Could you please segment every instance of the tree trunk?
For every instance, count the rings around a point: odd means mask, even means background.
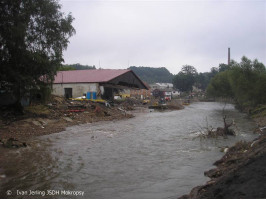
[[[21,93],[20,84],[18,84],[18,85],[13,91],[16,93],[14,94],[16,98],[16,102],[14,103],[12,107],[15,109],[13,110],[19,114],[24,114],[23,110],[24,111],[23,105],[22,107],[21,102],[21,97],[22,99],[21,95],[22,97]]]
[[[224,134],[227,135],[234,135],[234,131],[229,129],[229,127],[233,125],[233,122],[232,122],[229,124],[226,123],[226,116],[225,114],[223,118],[224,122]]]

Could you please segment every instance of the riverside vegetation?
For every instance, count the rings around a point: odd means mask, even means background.
[[[215,75],[211,80],[207,90],[208,95],[217,98],[222,98],[225,100],[233,100],[235,103],[237,108],[244,112],[246,112],[256,121],[258,128],[256,131],[260,134],[258,138],[253,141],[249,142],[240,141],[225,151],[226,153],[222,158],[213,164],[218,167],[205,172],[205,175],[212,179],[204,185],[193,188],[189,194],[181,196],[181,198],[265,198],[266,194],[264,187],[266,180],[266,172],[265,168],[266,160],[266,141],[266,133],[265,129],[266,125],[266,73],[265,66],[257,60],[252,61],[245,57],[242,57],[240,64],[232,60],[229,66],[224,65],[223,70]]]

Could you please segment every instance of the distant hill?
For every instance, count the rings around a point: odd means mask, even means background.
[[[173,75],[164,67],[157,68],[147,67],[140,67],[132,66],[127,69],[131,69],[136,75],[140,77],[140,79],[150,84],[153,83],[161,82],[162,83],[172,83]]]
[[[76,64],[70,64],[62,65],[59,69],[59,71],[63,71],[76,70],[86,70],[91,69],[95,69],[97,68],[93,65],[94,66],[82,65],[78,63]]]

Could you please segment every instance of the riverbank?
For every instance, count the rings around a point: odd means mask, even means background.
[[[47,105],[39,104],[26,107],[23,115],[19,115],[10,109],[3,110],[1,111],[0,126],[0,144],[2,143],[6,147],[17,147],[24,146],[31,137],[51,134],[63,131],[68,127],[81,124],[102,121],[108,121],[125,119],[134,117],[133,112],[132,111],[140,108],[148,109],[148,105],[143,105],[140,101],[133,99],[128,99],[111,106],[105,103],[104,101],[94,102],[86,100],[67,100],[61,97],[53,96]],[[178,103],[173,101],[169,105],[169,110],[183,109]]]
[[[235,198],[265,198],[266,196],[265,186],[266,178],[266,171],[265,167],[266,163],[266,129],[258,128],[256,131],[260,133],[260,136],[251,142],[247,142],[241,141],[237,143],[233,146],[226,150],[225,155],[219,160],[213,164],[217,167],[206,172],[203,174],[211,179],[204,185],[193,188],[189,194],[181,196],[180,198],[206,198],[217,199],[228,198],[230,199]],[[266,125],[266,119],[263,115],[261,116],[257,116],[254,119],[259,127],[265,127]]]
[[[106,106],[105,104],[88,101],[79,101],[67,100],[63,98],[54,96],[48,104],[44,105],[40,104],[31,106],[25,108],[23,115],[19,115],[11,111],[4,111],[1,116],[0,123],[0,127],[1,133],[0,138],[2,141],[10,138],[14,138],[20,141],[26,142],[26,140],[33,136],[45,135],[62,131],[67,127],[80,124],[89,123],[100,121],[104,121],[117,120],[134,117],[133,115],[127,113],[123,106]]]

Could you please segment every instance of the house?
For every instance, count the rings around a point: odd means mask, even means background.
[[[55,77],[52,87],[52,94],[63,96],[67,98],[74,98],[82,96],[87,95],[87,99],[93,97],[94,99],[99,98],[107,99],[111,100],[114,96],[114,93],[121,89],[135,88],[136,89],[148,89],[138,76],[131,70],[117,69],[96,69],[94,70],[83,70],[63,71],[59,71]]]
[[[173,89],[173,84],[171,83],[154,83],[156,84],[152,84],[150,85],[153,90],[156,89]]]
[[[173,84],[171,83],[156,83],[151,85],[152,91],[152,95],[156,98],[164,98],[164,99],[169,101],[171,100],[173,96],[172,94],[174,90],[173,88]]]

